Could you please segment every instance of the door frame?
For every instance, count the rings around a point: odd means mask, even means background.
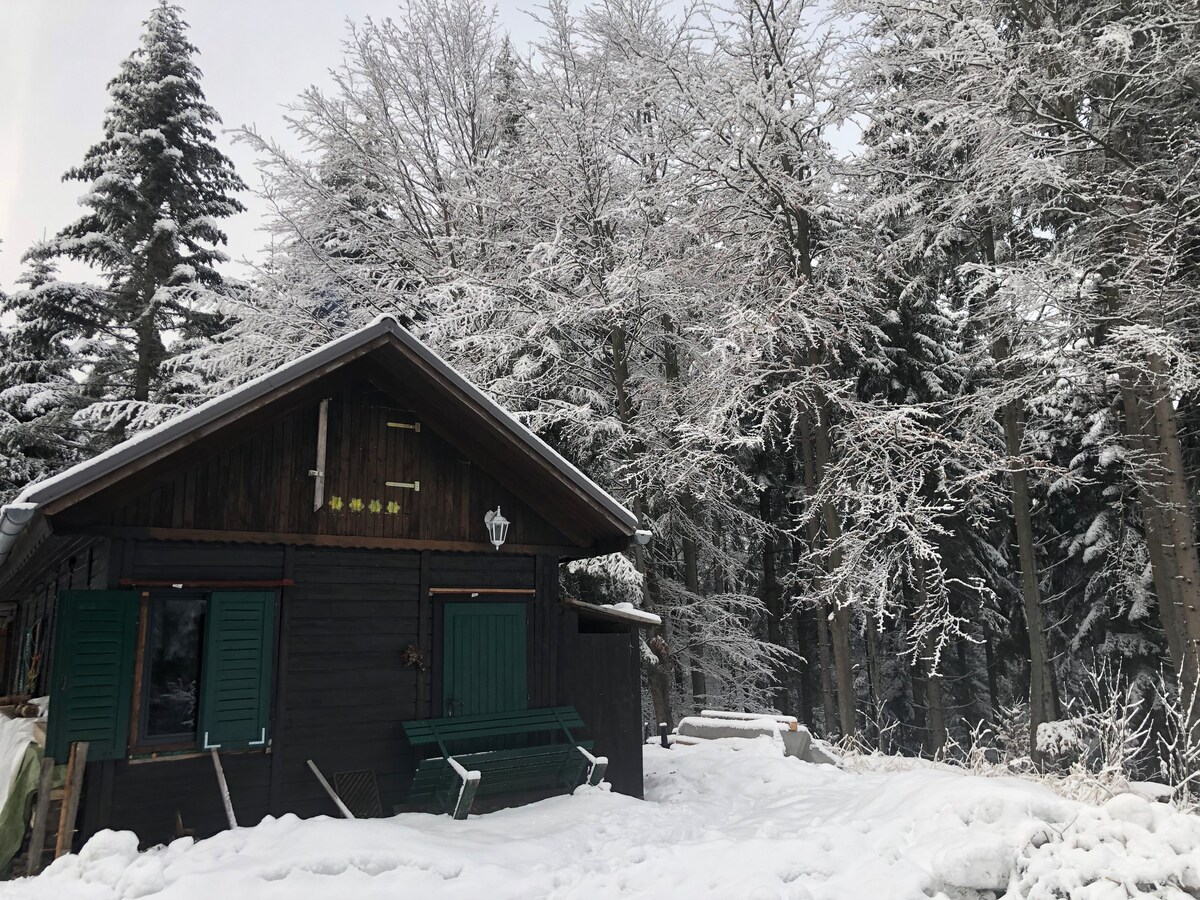
[[[537,592],[533,589],[520,593],[492,593],[477,587],[462,588],[440,588],[431,593],[432,607],[432,657],[430,661],[430,719],[444,717],[442,702],[444,682],[445,604],[451,602],[484,603],[488,602],[511,603],[522,602],[525,607],[526,637],[526,675],[527,693],[532,694],[535,653],[539,652],[535,642],[536,610]]]

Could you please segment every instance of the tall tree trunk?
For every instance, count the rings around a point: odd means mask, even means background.
[[[856,705],[851,638],[851,623],[850,610],[843,605],[834,609],[830,622],[831,643],[837,675],[839,720],[843,736],[852,736],[856,734]],[[838,571],[842,564],[840,519],[836,510],[830,502],[822,504],[822,517],[826,538],[832,547],[828,555],[830,573]],[[827,418],[823,415],[817,419],[813,432],[819,476],[824,471],[831,455],[831,445]]]
[[[646,642],[653,659],[646,659],[643,654],[643,667],[654,708],[656,723],[665,723],[670,727],[675,724],[672,697],[673,665],[670,651],[668,626],[665,617],[662,624],[654,628]],[[661,607],[657,575],[643,547],[635,544],[634,553],[636,566],[643,574],[643,602],[648,611],[654,612]]]
[[[766,528],[762,549],[762,598],[766,612],[768,642],[777,647],[784,647],[782,605],[777,575],[777,545],[775,527],[774,505],[772,501],[772,487],[768,485],[760,495],[760,518]],[[787,713],[787,702],[786,679],[776,666],[775,677],[772,691],[774,707],[783,713]]]
[[[833,677],[834,666],[830,644],[828,625],[828,606],[822,602],[816,617],[816,623],[820,672],[823,715],[824,721],[824,732],[826,737],[832,736],[838,719],[838,706]]]
[[[137,323],[136,332],[136,361],[133,399],[137,401],[145,401],[149,399],[151,387],[164,353],[164,348],[157,328],[152,295]]]
[[[1030,667],[1030,753],[1035,762],[1040,762],[1041,754],[1037,747],[1037,734],[1040,723],[1056,720],[1057,712],[1041,599],[1027,474],[1022,455],[1023,413],[1016,400],[1006,404],[1002,415],[1006,452],[1009,458],[1014,523],[1017,537],[1022,593],[1029,643]]]
[[[1167,389],[1165,364],[1155,355],[1149,362],[1154,376],[1151,398],[1159,453],[1162,463],[1164,490],[1163,524],[1171,542],[1175,565],[1178,612],[1183,625],[1183,643],[1181,665],[1181,679],[1186,708],[1196,714],[1198,679],[1200,675],[1200,557],[1197,552],[1191,495],[1189,491],[1182,449],[1175,418],[1175,410]],[[1200,722],[1193,720],[1193,724],[1200,730]]]
[[[850,634],[850,611],[842,606],[830,610],[822,603],[822,617],[828,625],[834,667],[837,677],[837,720],[843,735],[850,736],[856,733],[856,702]],[[828,426],[823,417],[819,417],[815,427],[806,414],[798,416],[798,426],[805,472],[806,493],[812,498],[830,455]],[[841,536],[839,519],[836,511],[830,503],[823,503],[820,511],[826,539],[832,548],[827,556],[827,566],[830,573],[837,571],[842,561],[838,542]],[[827,719],[826,728],[832,730],[833,720]],[[823,671],[828,671],[826,660],[822,660]]]
[[[868,675],[872,706],[878,731],[876,736],[878,747],[883,751],[884,717],[883,690],[882,685],[882,664],[879,649],[879,635],[875,617],[869,614],[866,618],[866,640],[869,670]]]
[[[1005,446],[1010,468],[1011,496],[1021,575],[1022,596],[1028,634],[1030,665],[1030,754],[1036,764],[1042,757],[1037,748],[1037,733],[1039,724],[1057,719],[1057,707],[1043,615],[1027,471],[1022,453],[1025,411],[1023,402],[1013,399],[1004,405],[1001,414]],[[1010,357],[1011,351],[1008,334],[1001,333],[992,343],[993,358],[1001,364]],[[982,250],[985,261],[994,265],[996,261],[995,236],[990,226],[984,230]]]
[[[1141,376],[1130,366],[1122,367],[1118,374],[1128,444],[1147,461],[1138,494],[1160,618],[1175,672],[1179,675],[1182,705],[1200,741],[1200,568],[1195,541],[1195,519],[1174,407],[1166,388],[1164,364],[1155,356],[1148,361],[1149,376]],[[1107,290],[1109,315],[1116,320],[1120,315],[1120,299],[1115,289]]]
[[[707,705],[707,686],[704,671],[698,660],[703,651],[703,645],[701,641],[694,639],[700,635],[693,635],[691,658],[689,668],[691,693],[693,700],[694,711],[698,713]],[[681,540],[682,548],[685,588],[693,595],[701,595],[702,589],[700,581],[698,555],[695,541],[692,537],[686,536]]]
[[[656,722],[673,726],[675,721],[672,700],[673,664],[670,651],[668,623],[662,613],[661,593],[658,583],[658,575],[645,546],[634,544],[634,564],[643,577],[643,603],[647,610],[663,617],[662,624],[654,628],[647,642],[654,660],[643,659],[648,686],[655,709]],[[631,428],[633,420],[633,408],[627,385],[629,373],[625,330],[618,326],[610,332],[610,350],[612,357],[612,379],[618,415],[623,425]],[[640,523],[645,518],[640,498],[634,498],[633,511]]]
[[[927,635],[918,651],[917,667],[920,671],[926,710],[927,739],[925,743],[928,754],[934,757],[944,747],[947,737],[943,680],[933,661],[933,650]],[[918,560],[916,564],[916,578],[917,600],[920,607],[924,607],[928,601],[924,561]]]
[[[797,684],[797,691],[799,703],[799,717],[810,730],[814,727],[814,699],[818,691],[818,673],[812,657],[812,616],[804,609],[797,609],[793,617],[797,638],[798,651],[801,658],[801,667]]]

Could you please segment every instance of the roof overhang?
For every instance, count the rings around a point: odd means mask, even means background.
[[[632,537],[639,526],[635,515],[404,328],[392,316],[380,316],[368,325],[320,347],[279,368],[119,444],[105,452],[24,489],[14,502],[0,508],[0,566],[4,565],[17,539],[39,510],[49,515],[106,487],[129,472],[163,458],[190,441],[226,426],[244,409],[389,346],[395,351],[372,363],[382,371],[391,363],[393,370],[420,377],[454,399],[476,420],[533,461],[537,471],[551,475],[606,522],[605,528],[614,536]]]

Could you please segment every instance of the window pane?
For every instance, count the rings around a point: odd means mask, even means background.
[[[152,600],[147,648],[145,680],[147,705],[145,736],[149,738],[195,734],[196,710],[205,605],[203,597],[183,597]]]

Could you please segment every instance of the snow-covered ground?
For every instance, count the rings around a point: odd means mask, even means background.
[[[1178,900],[1200,897],[1200,819],[1128,794],[1094,807],[1061,798],[1044,786],[1014,778],[987,778],[921,763],[890,764],[887,771],[845,771],[782,757],[778,744],[763,738],[670,749],[646,747],[646,803],[592,788],[536,804],[457,822],[445,816],[408,814],[382,820],[272,819],[195,843],[189,838],[139,855],[132,834],[101,832],[78,855],[60,859],[39,878],[0,885],[0,897],[36,900],[102,900],[143,897],[177,900],[281,900],[417,898],[606,898],[610,897],[886,900],[995,897],[1097,900],[1143,895]]]

